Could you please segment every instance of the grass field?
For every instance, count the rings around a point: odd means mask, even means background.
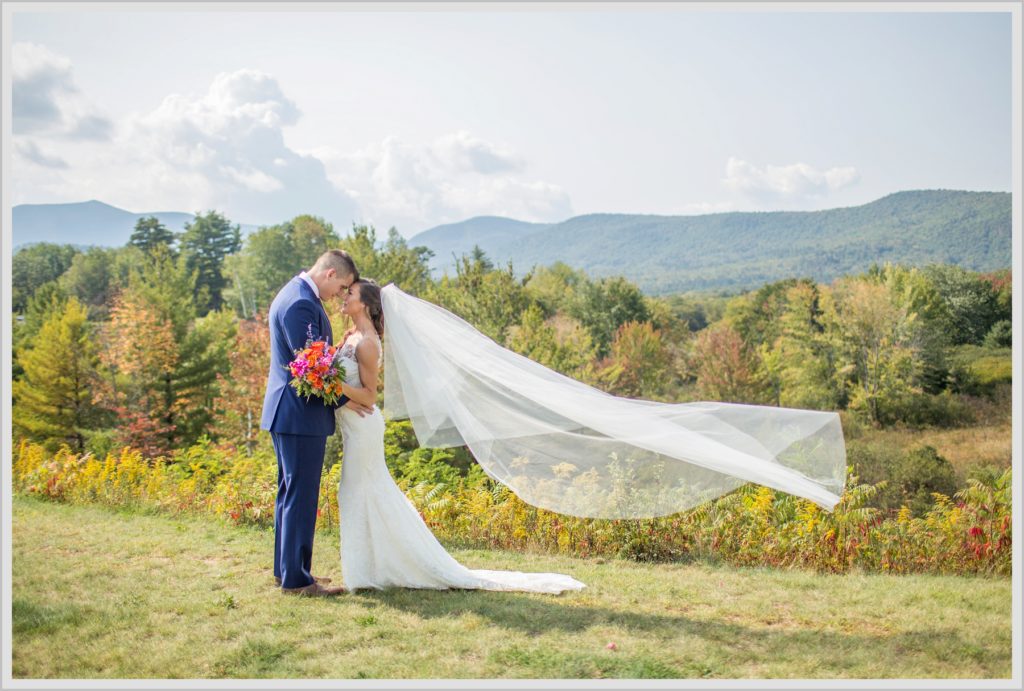
[[[586,591],[559,596],[465,591],[360,592],[329,600],[285,597],[271,583],[272,532],[229,526],[210,520],[117,512],[94,506],[59,505],[16,495],[13,505],[13,674],[15,678],[597,678],[1008,678],[1011,674],[1011,588],[1010,579],[937,576],[820,575],[809,572],[738,568],[706,564],[660,565],[461,549],[453,555],[469,567],[566,572],[588,584]],[[340,580],[336,536],[317,536],[313,572]]]

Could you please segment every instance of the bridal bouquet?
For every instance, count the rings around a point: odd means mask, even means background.
[[[324,341],[314,341],[310,332],[305,348],[295,351],[296,357],[287,365],[293,378],[290,382],[299,395],[308,399],[314,396],[320,398],[328,405],[335,404],[342,395],[342,383],[346,375],[343,365],[336,360],[337,348]]]

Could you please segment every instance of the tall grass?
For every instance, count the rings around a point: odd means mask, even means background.
[[[622,557],[640,561],[685,561],[699,559],[743,565],[802,568],[839,573],[857,570],[894,573],[1009,574],[1011,563],[1011,469],[996,476],[974,481],[951,497],[936,493],[934,506],[915,518],[908,507],[886,513],[868,505],[883,485],[860,484],[854,475],[834,512],[823,512],[810,502],[763,487],[748,486],[689,511],[662,518],[639,520],[600,520],[569,517],[529,506],[505,488],[476,475],[447,484],[400,484],[439,538],[464,547],[487,547],[589,557]],[[39,445],[22,442],[14,460],[14,483],[16,491],[71,503],[93,503],[150,510],[211,514],[235,523],[272,526],[277,466],[270,455],[240,456],[206,442],[178,453],[171,461],[149,461],[130,448],[102,459],[64,449],[52,455]],[[323,470],[317,528],[334,530],[338,519],[337,488],[341,465],[335,464]]]

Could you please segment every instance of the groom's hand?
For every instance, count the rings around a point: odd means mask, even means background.
[[[347,407],[355,411],[362,417],[372,413],[374,408],[368,407],[350,399],[344,406]]]

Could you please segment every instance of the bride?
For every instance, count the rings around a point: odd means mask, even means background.
[[[379,371],[382,361],[381,337],[384,331],[381,289],[371,280],[361,279],[351,285],[344,299],[342,311],[355,323],[340,346],[339,357],[345,367],[347,377],[342,392],[351,399],[373,409],[372,414],[362,416],[346,406],[336,412],[343,438],[344,452],[338,495],[340,521],[342,578],[346,589],[401,587],[407,588],[508,590],[550,593],[584,589],[585,585],[569,576],[551,573],[525,573],[509,571],[471,570],[456,561],[442,546],[423,521],[418,511],[392,479],[385,461],[384,448],[385,420],[375,405]]]
[[[384,416],[374,407],[381,363],[385,366],[384,407],[389,418],[409,418],[421,447],[467,446],[484,471],[528,503],[554,512],[581,517],[634,519],[670,515],[708,501],[750,482],[790,493],[832,512],[846,482],[846,451],[839,415],[834,412],[718,402],[664,403],[617,397],[566,377],[499,345],[449,311],[405,293],[391,283],[382,289],[370,280],[359,280],[350,287],[342,309],[354,323],[338,353],[346,362],[345,396],[374,409],[366,418],[346,406],[337,412],[345,444],[339,494],[343,581],[349,589],[370,587],[461,588],[555,592],[582,589],[585,584],[560,574],[470,570],[459,564],[444,550],[390,476],[383,455]],[[381,345],[386,324],[387,348]]]

